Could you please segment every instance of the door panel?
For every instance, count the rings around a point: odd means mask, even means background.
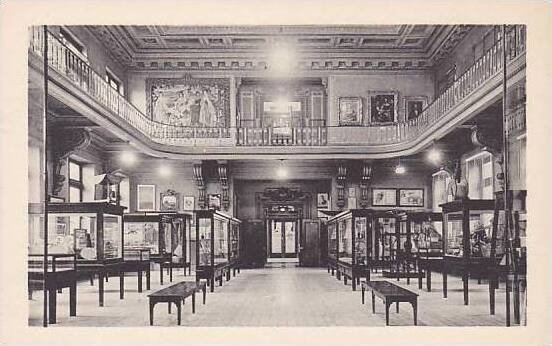
[[[300,259],[301,257],[300,265],[308,267],[315,267],[320,265],[320,248],[319,244],[320,236],[320,226],[318,221],[310,220],[305,220],[302,229]]]
[[[278,222],[270,222],[272,228],[271,231],[271,252],[273,255],[277,255],[282,253],[282,223]]]

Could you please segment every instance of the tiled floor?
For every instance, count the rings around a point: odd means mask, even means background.
[[[366,305],[361,305],[361,291],[352,292],[350,284],[346,286],[322,268],[299,268],[289,264],[271,264],[268,268],[244,270],[221,287],[217,285],[214,293],[207,293],[207,305],[201,305],[201,300],[197,299],[196,314],[191,314],[191,299],[186,301],[183,309],[182,326],[385,326],[385,321],[383,302],[376,297],[376,314],[372,314],[369,298]],[[78,283],[77,317],[68,317],[68,291],[58,295],[58,327],[83,326],[149,326],[147,294],[160,288],[158,272],[152,272],[152,290],[138,293],[136,287],[136,276],[127,276],[125,280],[127,289],[124,300],[119,300],[118,287],[118,278],[113,278],[106,284],[105,307],[98,307],[97,287],[85,282]],[[418,324],[436,326],[505,326],[504,285],[497,292],[497,315],[489,315],[487,284],[478,285],[476,281],[470,282],[470,306],[464,306],[460,278],[449,277],[449,299],[442,299],[441,276],[436,273],[433,277],[433,291],[429,293],[424,290],[418,290],[415,280],[408,286],[404,280],[399,284],[419,294],[418,307]],[[413,319],[411,305],[403,303],[397,315],[394,306],[390,308],[390,325],[411,326]],[[176,308],[169,316],[166,304],[156,304],[154,320],[156,326],[176,326]],[[42,293],[36,292],[33,300],[29,301],[30,307],[29,325],[41,326]],[[190,280],[194,279],[179,272],[173,281]],[[382,278],[375,274],[373,280]]]

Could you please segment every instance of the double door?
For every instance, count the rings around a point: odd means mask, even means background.
[[[269,233],[268,240],[269,257],[274,258],[292,258],[297,257],[298,251],[298,233],[299,219],[268,219],[267,224]]]

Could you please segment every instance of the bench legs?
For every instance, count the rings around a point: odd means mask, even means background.
[[[390,300],[390,301],[384,299],[385,308],[385,312],[386,326],[389,326],[389,310],[390,306],[394,303],[396,304],[396,312],[399,313],[399,301]],[[409,301],[412,306],[413,312],[413,317],[414,325],[417,326],[417,299],[415,300]],[[372,313],[375,314],[375,295],[373,291],[371,291],[372,303]],[[362,291],[362,298],[364,304],[364,288]]]

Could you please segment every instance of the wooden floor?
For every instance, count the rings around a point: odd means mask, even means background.
[[[207,293],[207,305],[201,305],[201,299],[197,300],[196,313],[191,315],[191,299],[187,300],[183,309],[182,326],[385,326],[384,304],[376,297],[376,314],[372,314],[369,298],[366,305],[361,305],[361,291],[352,292],[350,283],[346,286],[322,268],[298,268],[294,265],[273,263],[268,268],[244,270],[221,287],[217,285],[214,293]],[[158,272],[152,272],[152,290],[137,293],[135,276],[127,276],[125,280],[127,290],[123,301],[118,298],[118,278],[112,278],[106,285],[105,307],[97,306],[97,288],[86,282],[79,283],[77,317],[68,317],[68,291],[58,295],[58,322],[55,327],[86,326],[149,326],[147,294],[160,288]],[[470,281],[470,305],[464,307],[460,279],[456,277],[449,277],[449,299],[442,299],[440,274],[434,274],[433,279],[433,291],[429,293],[424,290],[420,292],[414,280],[408,286],[403,278],[400,285],[418,294],[418,324],[433,326],[505,326],[504,285],[497,292],[497,315],[489,315],[487,284],[478,285],[476,281]],[[398,315],[393,306],[390,310],[390,325],[395,326],[408,326],[413,324],[412,310],[409,304],[402,303]],[[176,326],[176,308],[169,316],[166,304],[156,304],[154,320],[156,326]],[[34,299],[29,301],[30,308],[29,325],[41,326],[42,292],[35,292]],[[194,280],[190,276],[185,277],[179,272],[173,281]],[[382,279],[376,273],[372,280]]]

